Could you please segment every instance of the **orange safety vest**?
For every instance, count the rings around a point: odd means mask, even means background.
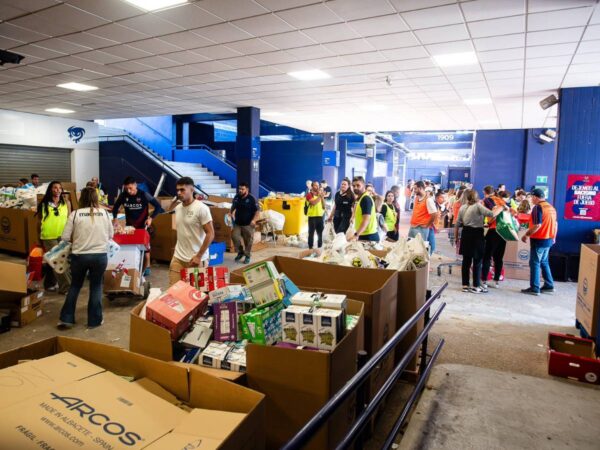
[[[462,205],[461,201],[457,200],[456,199],[453,205],[453,222],[456,223],[457,221],[460,208]]]
[[[493,196],[488,197],[494,201],[495,206],[505,206],[507,205],[505,201],[501,198],[495,195],[493,195]],[[493,219],[489,219],[489,229],[495,229],[496,227],[496,222],[495,218],[491,218]]]
[[[427,206],[428,195],[426,193],[421,201],[419,201],[418,197],[415,197],[412,217],[411,218],[411,226],[419,226],[424,227],[429,225],[431,215],[428,211]]]
[[[542,221],[540,229],[529,237],[532,239],[555,239],[557,232],[557,214],[555,208],[546,201],[541,201],[538,206],[542,208]],[[529,224],[530,229],[534,227],[533,220]]]

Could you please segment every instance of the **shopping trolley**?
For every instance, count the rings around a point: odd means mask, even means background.
[[[437,275],[440,276],[442,275],[442,268],[447,266],[450,276],[452,273],[452,267],[457,266],[462,266],[462,258],[460,254],[460,243],[462,232],[462,228],[458,228],[458,237],[459,238],[455,239],[455,234],[453,229],[448,230],[448,236],[450,243],[455,249],[456,255],[456,259],[453,261],[439,264],[437,268]]]
[[[104,290],[105,294],[109,300],[113,300],[118,297],[132,297],[146,299],[149,295],[151,284],[143,276],[143,268],[145,257],[145,253],[150,250],[150,235],[146,229],[136,229],[132,234],[115,234],[113,240],[120,246],[120,250],[109,259],[107,270],[104,277]]]

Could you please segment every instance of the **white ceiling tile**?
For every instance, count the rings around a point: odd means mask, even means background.
[[[217,24],[224,20],[199,7],[202,3],[191,3],[172,8],[168,8],[161,11],[154,12],[153,15],[157,17],[168,21],[185,29],[190,29]]]
[[[81,31],[108,23],[108,21],[99,17],[66,4],[61,4],[41,11],[12,20],[13,24],[53,36],[58,36],[78,31]]]
[[[580,73],[569,71],[566,76],[561,87],[572,87],[589,86],[594,85],[598,83],[598,78],[597,73]]]
[[[429,68],[436,67],[435,65],[429,57],[425,58],[422,58],[406,60],[401,60],[396,62],[396,66],[401,70],[407,70],[425,68]]]
[[[573,64],[569,69],[569,73],[591,73],[596,72],[596,74],[600,71],[600,63],[596,62],[581,64]],[[599,78],[597,74],[596,76],[596,81]],[[598,81],[595,82],[598,84]]]
[[[589,53],[577,54],[573,57],[572,64],[579,64],[592,63],[590,62],[596,63],[600,62],[600,47],[596,47],[597,52],[595,53]]]
[[[92,29],[88,33],[93,35],[119,42],[120,43],[126,43],[138,40],[146,39],[150,36],[120,25],[116,23],[111,24]]]
[[[537,58],[540,57],[548,57],[550,58],[555,56],[572,55],[577,47],[577,43],[575,41],[574,43],[558,44],[547,45],[537,46],[532,46],[527,48],[527,57]]]
[[[124,61],[126,58],[119,57],[99,50],[95,50],[93,51],[85,52],[78,55],[81,58],[101,64],[107,64],[122,61]]]
[[[259,66],[263,64],[256,60],[251,57],[245,56],[238,56],[240,57],[228,58],[222,61],[224,63],[236,69],[242,69]]]
[[[480,20],[519,15],[525,14],[525,0],[504,0],[500,1],[494,0],[476,0],[469,2],[462,2],[461,5],[466,20],[470,22]]]
[[[208,39],[220,44],[240,40],[251,38],[252,36],[248,33],[240,29],[229,23],[224,23],[192,30],[197,34]]]
[[[600,24],[600,8],[596,7],[592,16],[589,23],[592,24]]]
[[[583,37],[582,41],[599,40],[600,38],[600,25],[591,25],[586,28]]]
[[[316,44],[316,42],[303,33],[298,31],[284,33],[262,37],[262,39],[269,44],[283,50],[293,48]]]
[[[160,40],[172,45],[180,49],[192,49],[207,46],[215,44],[210,40],[190,31],[185,31],[177,33],[161,36]],[[131,45],[146,51],[152,51],[151,48],[143,48],[139,46],[140,42],[144,42],[149,44],[153,42],[151,39],[147,41],[142,41],[130,44]]]
[[[389,2],[386,0],[371,0],[367,1],[361,0],[336,0],[327,2],[327,7],[330,9],[343,19],[348,21],[350,20],[361,19],[369,17],[380,16],[394,12],[394,8],[390,6]]]
[[[543,45],[563,43],[576,42],[580,40],[584,27],[577,27],[575,28],[569,28],[553,30],[532,32],[527,32],[527,45]]]
[[[592,7],[587,7],[585,8],[578,8],[532,14],[528,14],[528,31],[537,31],[553,29],[573,27],[586,25],[593,9]]]
[[[10,49],[14,47],[17,47],[24,44],[24,42],[15,40],[1,36],[0,37],[0,48],[5,49]]]
[[[35,31],[8,23],[0,23],[0,35],[11,39],[26,43],[33,42],[49,38],[51,36],[48,34],[43,34],[40,32]]]
[[[484,62],[502,61],[519,59],[523,59],[525,55],[525,48],[520,48],[508,49],[500,50],[496,50],[484,52],[478,52],[478,57],[479,61]]]
[[[528,0],[528,12],[531,13],[561,9],[573,8],[593,5],[596,2],[593,0]]]
[[[524,64],[523,60],[514,60],[510,61],[491,62],[481,63],[483,69],[486,73],[489,72],[500,71],[515,70],[523,68]]]
[[[462,23],[463,21],[462,15],[459,6],[455,4],[449,5],[401,13],[403,19],[404,19],[411,29],[429,28],[453,24]]]
[[[80,45],[69,41],[67,35],[67,39],[55,38],[42,41],[36,43],[36,45],[63,53],[68,54],[77,53],[87,51],[91,48],[84,46]]]
[[[428,55],[424,48],[420,46],[411,47],[398,49],[385,50],[381,51],[381,52],[388,60],[393,61],[411,59],[424,58],[428,56]]]
[[[100,1],[96,0],[67,0],[66,3],[110,21],[115,21],[143,14],[144,11],[122,0],[104,0]]]
[[[342,23],[343,24],[337,24],[318,27],[303,30],[302,32],[317,42],[322,43],[333,42],[354,39],[361,37],[355,31],[346,24]]]
[[[118,42],[110,39],[100,37],[84,32],[72,34],[62,37],[76,44],[95,49],[111,46],[118,44]]]
[[[383,16],[382,16],[348,22],[348,25],[363,37],[373,36],[385,34],[390,34],[408,30],[408,27],[398,14],[392,14]]]
[[[321,45],[314,45],[312,46],[302,47],[294,49],[288,49],[287,52],[300,60],[305,60],[321,58],[327,57],[334,56],[334,53],[330,50]]]
[[[166,34],[175,33],[183,30],[181,27],[151,14],[148,14],[123,20],[119,24],[140,32],[150,36],[158,36]]]
[[[510,35],[473,39],[475,47],[478,51],[483,51],[504,49],[522,47],[525,45],[525,34],[510,34]]]
[[[524,15],[472,22],[469,22],[468,25],[472,38],[478,38],[518,33],[522,33],[525,32],[525,16]]]
[[[390,0],[396,9],[401,12],[421,9],[456,3],[456,0]]]
[[[359,53],[350,55],[346,55],[342,58],[350,64],[354,64],[377,63],[386,61],[385,56],[380,52],[366,52],[364,53]]]
[[[452,83],[476,82],[484,82],[485,80],[482,72],[478,70],[478,72],[466,74],[456,75],[447,75],[447,79]]]
[[[412,32],[404,32],[402,33],[397,33],[388,35],[380,36],[375,36],[367,38],[366,39],[373,47],[380,50],[397,48],[415,46],[420,44]]]
[[[234,50],[243,54],[250,55],[260,53],[274,51],[278,49],[274,46],[269,44],[262,39],[258,38],[254,38],[248,40],[238,41],[226,44],[228,45],[226,46]]]
[[[263,53],[258,55],[253,55],[253,57],[259,61],[264,64],[281,64],[295,61],[298,59],[286,51],[278,51],[276,52]]]
[[[228,46],[222,45],[213,45],[215,46],[201,47],[203,48],[194,49],[195,53],[199,54],[211,59],[222,59],[234,57],[241,56],[240,53],[234,50]]]
[[[551,67],[560,66],[566,67],[570,64],[572,56],[570,55],[565,55],[563,56],[558,56],[550,58],[543,57],[541,58],[527,58],[526,63],[526,68],[547,68]]]
[[[157,55],[139,59],[135,61],[158,69],[163,68],[167,68],[177,66],[182,64],[163,56],[155,56]]]
[[[558,78],[558,84],[566,72],[568,68],[568,64],[560,66],[546,67],[527,67],[525,74],[526,79],[535,77],[540,79],[545,78],[550,80]]]
[[[268,9],[251,0],[203,0],[199,5],[201,8],[206,10],[213,14],[226,20],[231,20],[240,19],[246,17],[259,15],[268,12]]]
[[[407,70],[403,71],[403,74],[410,79],[413,80],[417,78],[430,77],[438,77],[444,75],[439,68],[424,68],[426,69],[421,69]]]
[[[462,40],[466,39],[470,39],[469,33],[465,25],[466,24],[456,24],[447,26],[432,28],[418,30],[414,32],[418,39],[424,44],[428,44]]]
[[[118,57],[122,59],[133,59],[140,58],[153,55],[153,53],[139,49],[130,45],[116,45],[118,46],[109,47],[101,50],[106,54],[113,55]],[[84,57],[82,54],[78,56]]]
[[[278,12],[277,15],[290,24],[297,28],[306,28],[331,24],[343,21],[332,11],[323,4],[316,4],[307,6]]]
[[[498,80],[507,79],[522,78],[524,75],[524,71],[522,66],[520,69],[514,70],[502,70],[494,72],[490,72],[485,74],[487,80]]]
[[[447,75],[455,75],[475,73],[480,72],[480,66],[477,64],[473,64],[474,65],[454,66],[446,67],[442,68],[443,72]]]
[[[455,53],[470,52],[474,51],[473,46],[471,40],[462,40],[464,41],[459,41],[426,45],[427,50],[433,55],[448,54]]]
[[[365,39],[356,39],[352,40],[332,43],[324,44],[325,47],[333,52],[338,55],[368,52],[376,49]]]
[[[293,31],[294,28],[276,15],[271,13],[234,21],[233,24],[254,36],[264,36]]]
[[[12,51],[19,54],[26,56],[26,57],[31,56],[44,60],[57,57],[64,56],[64,53],[58,52],[40,47],[33,44],[13,48]]]

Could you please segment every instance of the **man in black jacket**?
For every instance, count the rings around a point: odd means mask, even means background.
[[[256,222],[258,220],[259,212],[257,201],[249,192],[249,187],[247,183],[241,182],[238,186],[238,192],[233,200],[230,214],[233,219],[234,225],[232,235],[233,244],[238,253],[235,259],[237,263],[245,256],[244,264],[250,264],[251,252]]]

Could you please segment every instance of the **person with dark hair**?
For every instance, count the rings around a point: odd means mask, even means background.
[[[381,206],[380,213],[383,217],[384,221],[384,230],[389,241],[397,241],[399,238],[397,227],[398,218],[400,213],[396,203],[396,198],[392,190],[386,192],[384,204]]]
[[[394,205],[396,208],[398,214],[395,228],[396,232],[399,232],[400,219],[401,211],[401,204],[400,202],[401,190],[400,186],[397,185],[393,185],[390,189],[390,190],[394,195]]]
[[[75,315],[78,296],[88,274],[90,283],[87,313],[87,328],[95,328],[103,324],[102,303],[102,296],[103,278],[108,262],[107,254],[109,241],[113,236],[114,232],[109,213],[99,207],[98,195],[95,188],[85,188],[81,193],[78,209],[70,214],[62,235],[61,240],[72,243],[70,261],[72,280],[71,285],[60,313],[59,329],[65,329],[72,328],[75,324]]]
[[[117,216],[122,206],[125,212],[126,226],[130,226],[136,229],[147,229],[150,234],[154,234],[151,226],[154,218],[164,211],[157,199],[152,196],[148,193],[138,188],[137,182],[133,176],[127,176],[123,182],[123,189],[112,208],[113,224],[116,228],[118,224]],[[150,275],[150,267],[151,255],[149,250],[145,254],[143,276],[146,277]],[[150,205],[154,208],[152,214],[150,214]]]
[[[313,181],[310,190],[305,197],[305,200],[308,207],[307,209],[308,223],[308,248],[312,249],[314,245],[314,234],[317,233],[317,248],[321,248],[323,243],[324,220],[325,208],[324,191],[322,190],[318,181]]]
[[[18,187],[27,187],[25,186],[29,185],[29,180],[26,178],[20,178],[18,182]]]
[[[351,182],[348,178],[344,178],[340,184],[340,190],[335,195],[333,207],[328,220],[333,223],[335,233],[346,233],[350,225],[354,208],[355,200],[351,187]]]
[[[240,182],[238,185],[238,191],[232,202],[230,213],[229,213],[233,220],[233,224],[232,239],[234,247],[238,252],[235,261],[238,262],[245,256],[244,264],[249,264],[251,259],[251,253],[253,242],[256,223],[259,217],[259,208],[256,198],[250,194],[248,182]]]
[[[422,181],[417,181],[414,186],[415,195],[413,211],[411,219],[409,233],[408,235],[411,239],[420,234],[424,241],[429,242],[429,234],[433,232],[432,227],[438,213],[438,209],[435,204],[434,198],[426,192],[426,184]],[[430,255],[432,251],[431,246],[429,249]]]
[[[441,228],[443,228],[443,217],[445,214],[445,209],[446,195],[442,190],[438,190],[433,197],[434,197],[434,203],[437,210],[434,222],[433,223],[428,237],[428,241],[430,245],[430,252],[433,253],[436,249],[436,243],[435,234],[438,233]]]
[[[355,241],[353,240],[379,242],[378,227],[375,202],[367,190],[365,181],[362,176],[355,176],[352,182],[353,191],[357,199],[355,210],[355,219],[354,224],[355,232],[353,236],[350,240]]]
[[[501,183],[502,184],[499,184],[496,190],[496,193],[498,193],[502,192],[506,190],[506,188],[505,184]]]
[[[30,179],[31,177],[31,185],[35,188],[39,187],[40,185],[40,179],[38,174],[34,173],[32,173]]]
[[[70,206],[64,199],[62,186],[59,181],[52,181],[49,185],[43,198],[38,205],[36,215],[39,220],[40,240],[45,251],[48,252],[55,246],[59,244],[62,234],[71,211]],[[70,274],[68,271],[59,275],[50,267],[44,264],[44,279],[43,284],[45,290],[51,291],[55,290],[58,281],[58,293],[64,295],[67,293],[70,283]]]
[[[521,240],[526,243],[528,236],[530,240],[530,287],[521,291],[522,293],[532,295],[540,295],[540,293],[554,293],[554,282],[549,263],[549,250],[554,244],[558,229],[557,220],[557,214],[555,208],[546,200],[544,190],[537,188],[532,191],[532,199],[534,206],[532,212],[528,230]],[[540,272],[544,280],[544,285],[540,287]]]
[[[195,198],[194,193],[194,181],[189,177],[182,177],[176,181],[177,198],[181,203],[175,207],[177,241],[174,253],[169,269],[169,285],[173,285],[181,279],[181,271],[186,268],[207,266],[209,258],[209,247],[215,236],[211,213],[207,205]]]
[[[494,266],[494,287],[498,288],[503,267],[503,259],[506,247],[506,242],[496,231],[496,222],[493,218],[488,221],[488,230],[485,236],[485,248],[482,265],[482,270],[483,288],[487,290],[488,284],[487,282],[491,266],[492,258]],[[507,204],[505,200],[495,193],[493,186],[489,185],[484,187],[484,193],[485,197],[483,203],[487,209],[492,210],[499,205],[502,209],[507,208]]]
[[[323,190],[324,194],[324,198],[325,202],[329,202],[331,200],[332,190],[330,186],[328,186],[328,184],[326,180],[322,180],[321,183],[321,187]]]

